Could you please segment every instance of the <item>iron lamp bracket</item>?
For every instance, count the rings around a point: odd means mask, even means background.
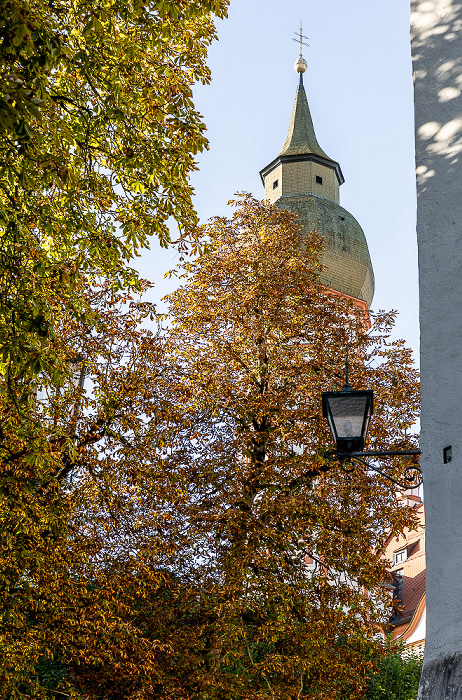
[[[355,469],[355,465],[350,468],[345,465],[352,461],[357,462],[376,472],[402,489],[406,490],[419,487],[423,483],[423,479],[421,469],[413,464],[404,470],[403,477],[405,483],[398,481],[382,470],[366,461],[363,457],[392,457],[396,456],[405,457],[414,457],[421,454],[421,450],[416,449],[414,450],[369,451],[348,452],[330,451],[324,453],[324,457],[331,461],[338,461],[345,472],[353,472]]]

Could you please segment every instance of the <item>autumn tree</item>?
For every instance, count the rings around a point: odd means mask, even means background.
[[[74,472],[80,447],[76,434],[82,411],[89,410],[77,388],[69,384],[83,357],[91,379],[91,336],[101,324],[100,310],[90,289],[102,281],[108,289],[140,291],[143,287],[129,261],[153,238],[165,246],[171,243],[167,222],[171,217],[180,228],[176,243],[182,251],[193,245],[197,220],[191,201],[192,190],[188,180],[198,152],[206,147],[205,127],[191,100],[194,82],[209,82],[206,52],[215,35],[213,16],[225,17],[228,0],[186,0],[178,2],[43,2],[8,0],[0,3],[0,405],[0,535],[3,545],[0,563],[0,647],[2,695],[31,692],[27,678],[43,645],[44,631],[32,622],[41,607],[56,611],[64,606],[64,580],[73,575],[68,554],[68,534],[74,506],[68,496],[67,478]],[[53,395],[54,416],[41,413],[35,397],[46,389]]]
[[[170,620],[168,596],[178,597],[179,584],[160,563],[173,552],[163,505],[166,495],[157,485],[160,472],[164,477],[158,443],[151,440],[156,425],[163,426],[172,410],[162,393],[163,353],[152,306],[115,289],[109,284],[82,284],[79,293],[92,309],[92,326],[77,320],[65,308],[57,322],[54,352],[63,359],[72,357],[77,381],[85,370],[86,384],[66,379],[60,387],[42,376],[37,394],[25,406],[30,423],[18,424],[3,417],[3,436],[10,448],[3,461],[1,487],[1,557],[0,696],[6,698],[55,697],[59,693],[76,694],[75,667],[89,669],[80,683],[84,693],[86,680],[94,692],[99,686],[92,678],[105,679],[107,674],[118,681],[116,697],[129,698],[133,692],[163,685],[173,648],[161,628],[162,615]],[[154,601],[161,596],[167,601],[157,616],[157,624],[149,627],[143,612],[147,600]],[[27,441],[28,429],[35,431],[33,450]],[[154,324],[154,331],[142,326]]]
[[[48,402],[34,409],[45,413],[43,450],[53,453],[54,484],[66,509],[64,537],[37,531],[33,544],[41,560],[52,564],[28,570],[13,590],[25,587],[27,605],[15,605],[28,613],[11,639],[9,662],[29,656],[29,675],[44,694],[52,679],[56,691],[108,700],[123,698],[199,700],[277,698],[357,698],[363,694],[382,649],[375,635],[389,615],[390,601],[384,583],[386,571],[382,556],[387,535],[412,524],[412,512],[397,503],[393,487],[378,475],[328,462],[323,453],[332,446],[321,412],[320,391],[343,386],[345,344],[351,342],[351,381],[359,388],[374,387],[376,406],[370,439],[376,447],[403,448],[416,442],[408,435],[417,411],[417,377],[405,344],[388,338],[393,315],[380,314],[368,332],[361,312],[347,300],[330,294],[318,282],[323,241],[314,232],[303,239],[294,215],[246,198],[231,219],[218,218],[205,228],[208,241],[204,254],[182,267],[182,287],[171,297],[167,328],[161,335],[138,327],[154,310],[107,287],[86,289],[96,322],[91,331],[83,322],[63,317],[59,337],[62,356],[79,348],[93,392],[64,386],[59,394],[50,385]],[[403,465],[391,462],[391,474],[397,477]],[[10,692],[18,678],[10,671]],[[31,690],[22,671],[21,687]]]
[[[167,330],[159,334],[153,307],[103,281],[75,279],[76,291],[91,313],[79,318],[49,292],[56,309],[52,352],[69,376],[54,378],[42,373],[14,413],[5,397],[3,405],[2,538],[0,695],[10,698],[47,697],[62,693],[86,698],[165,700],[241,698],[354,698],[362,693],[378,652],[373,636],[387,615],[382,555],[386,535],[412,525],[412,512],[398,505],[390,483],[363,470],[351,472],[327,461],[323,453],[332,445],[321,414],[320,392],[343,385],[345,343],[350,341],[352,382],[359,387],[374,387],[377,406],[370,438],[377,447],[402,448],[414,443],[408,433],[417,411],[417,380],[408,349],[387,337],[393,316],[382,314],[367,333],[362,314],[346,300],[329,294],[319,283],[322,240],[314,233],[303,239],[293,215],[247,198],[231,220],[217,219],[205,230],[209,242],[197,260],[183,265],[183,284],[171,298]],[[84,386],[70,380],[84,369],[87,378]],[[402,468],[398,461],[391,465],[395,477]]]
[[[216,36],[211,13],[224,17],[228,0],[192,0],[152,2],[59,2],[49,3],[7,0],[1,3],[0,86],[0,216],[1,244],[0,345],[12,386],[15,375],[57,372],[48,341],[53,332],[55,309],[48,294],[51,288],[58,293],[57,299],[78,317],[90,311],[75,293],[74,282],[81,275],[100,275],[123,287],[136,287],[136,273],[127,264],[154,235],[166,247],[171,241],[167,222],[172,216],[180,228],[179,248],[193,242],[197,217],[191,202],[192,189],[188,178],[195,165],[195,155],[206,147],[205,127],[192,102],[192,87],[197,81],[208,82],[211,76],[205,62],[208,46]]]
[[[418,383],[410,352],[402,342],[389,339],[394,314],[377,313],[368,332],[363,313],[350,300],[331,294],[319,282],[323,241],[315,232],[302,236],[295,215],[247,197],[239,203],[232,219],[216,218],[204,229],[209,243],[206,252],[182,268],[183,284],[171,297],[166,351],[171,372],[162,379],[173,410],[162,432],[164,475],[156,484],[176,497],[167,508],[175,554],[162,564],[199,592],[197,603],[203,614],[204,664],[189,676],[190,698],[358,698],[364,692],[369,671],[380,645],[374,639],[391,612],[383,554],[386,537],[413,523],[412,511],[397,502],[394,485],[366,468],[329,462],[324,452],[333,446],[321,409],[321,391],[343,387],[346,344],[350,342],[350,379],[356,388],[374,388],[376,405],[369,438],[374,448],[401,449],[415,446],[415,437],[409,434],[418,410]],[[395,478],[402,474],[403,465],[398,458],[387,466]]]

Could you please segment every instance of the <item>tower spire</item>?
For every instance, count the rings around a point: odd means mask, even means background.
[[[303,42],[302,25],[300,25],[300,33],[298,41],[300,42],[300,55],[294,65],[294,69],[300,76],[300,80],[298,90],[296,96],[286,140],[282,149],[279,155],[291,155],[314,154],[329,161],[332,161],[321,148],[316,137],[306,94],[303,83],[303,75],[307,69],[307,63],[302,55],[302,45],[308,45]]]
[[[299,57],[295,64],[295,69],[299,74],[300,78],[299,83],[299,87],[303,87],[303,74],[307,68],[307,63],[303,57],[302,53],[303,51],[303,46],[309,47],[309,44],[307,43],[308,39],[303,33],[302,20],[300,20],[300,26],[299,33],[294,32],[296,38],[293,37],[293,40],[299,43]]]
[[[259,172],[265,187],[265,199],[278,206],[298,214],[303,236],[314,230],[326,239],[322,261],[324,268],[319,280],[326,288],[355,300],[360,308],[366,311],[370,307],[374,290],[374,279],[372,266],[364,233],[355,218],[339,205],[339,187],[344,181],[340,165],[329,157],[321,148],[317,140],[303,82],[303,75],[307,69],[307,64],[303,56],[304,36],[301,22],[299,32],[294,32],[299,50],[299,54],[294,67],[300,78],[286,140],[278,156]]]

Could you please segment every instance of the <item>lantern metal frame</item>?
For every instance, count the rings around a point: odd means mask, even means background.
[[[356,466],[350,467],[351,462],[357,462],[376,472],[402,489],[407,490],[419,487],[423,482],[421,469],[416,464],[406,467],[403,474],[404,484],[364,459],[366,457],[396,457],[415,458],[421,454],[421,449],[401,450],[372,450],[364,451],[369,423],[373,412],[373,390],[356,391],[350,386],[349,379],[348,345],[345,364],[346,376],[345,384],[341,391],[335,392],[322,392],[323,415],[328,419],[330,429],[336,444],[336,450],[331,450],[324,453],[324,457],[331,461],[338,461],[345,472],[353,472]],[[353,398],[365,398],[364,415],[362,423],[361,434],[357,436],[339,438],[333,415],[328,401],[333,398],[341,398],[347,400]]]
[[[341,391],[337,392],[322,392],[322,399],[323,415],[328,419],[329,425],[337,447],[338,451],[348,453],[364,449],[368,429],[371,417],[373,413],[373,391],[369,390],[363,390],[357,391],[352,388],[349,383],[348,370],[348,358],[346,364],[346,381]],[[360,434],[353,436],[340,436],[332,409],[331,400],[338,402],[339,399],[346,402],[358,400],[363,403]]]

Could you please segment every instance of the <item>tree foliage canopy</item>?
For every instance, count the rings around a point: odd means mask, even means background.
[[[84,299],[75,294],[75,283],[79,275],[102,276],[123,287],[136,286],[136,273],[126,264],[155,235],[164,247],[171,242],[167,222],[171,216],[180,226],[179,248],[194,242],[197,219],[191,200],[192,189],[187,178],[195,167],[195,155],[206,146],[205,127],[192,102],[192,86],[196,81],[209,82],[210,76],[206,61],[207,48],[215,36],[212,13],[224,17],[228,0],[192,0],[151,2],[106,0],[44,3],[39,1],[6,0],[0,3],[1,30],[0,57],[0,348],[10,372],[33,373],[50,372],[54,361],[46,341],[54,329],[56,309],[62,304],[77,317],[90,313]]]
[[[3,403],[2,509],[1,612],[0,694],[5,697],[52,696],[55,690],[84,698],[165,700],[290,699],[330,700],[361,697],[381,648],[375,634],[390,612],[382,557],[387,536],[413,524],[412,511],[398,503],[390,483],[361,469],[349,473],[323,457],[331,441],[321,411],[321,391],[343,386],[345,343],[351,344],[351,382],[358,388],[374,388],[376,405],[370,440],[376,447],[403,448],[416,444],[409,432],[418,408],[417,377],[408,348],[389,337],[394,314],[379,314],[368,332],[363,314],[349,300],[332,295],[318,283],[323,240],[314,233],[303,238],[294,215],[245,197],[231,219],[217,218],[206,227],[207,244],[196,260],[182,263],[180,288],[170,298],[170,309],[163,332],[148,330],[157,321],[152,307],[104,282],[76,280],[76,291],[91,311],[92,324],[62,307],[53,339],[53,353],[63,363],[73,357],[76,377],[85,366],[86,388],[40,376],[41,393],[23,404],[20,424],[12,401]],[[403,468],[398,459],[390,465],[394,476]]]
[[[121,290],[143,291],[144,287],[129,262],[153,235],[164,246],[171,242],[166,222],[173,216],[181,229],[177,243],[181,251],[194,244],[197,219],[191,202],[192,190],[188,180],[197,153],[206,147],[205,126],[191,99],[194,82],[208,82],[207,48],[216,35],[212,16],[225,17],[228,0],[60,2],[5,0],[0,3],[0,532],[3,550],[0,565],[0,694],[5,698],[41,693],[34,668],[41,654],[47,657],[57,642],[67,636],[68,651],[86,633],[82,615],[99,620],[107,640],[113,632],[101,611],[119,596],[116,583],[87,587],[99,578],[91,566],[105,527],[89,520],[91,484],[114,515],[114,507],[101,478],[103,463],[118,463],[120,446],[110,458],[104,454],[125,431],[138,437],[153,409],[145,395],[124,379],[146,341],[135,329],[149,311],[144,307],[130,307]],[[94,394],[89,396],[72,383],[82,361]],[[92,659],[93,638],[88,621],[86,655]],[[155,367],[152,350],[145,352],[145,360]],[[98,590],[100,606],[91,603]],[[89,481],[79,481],[82,468]]]
[[[163,564],[207,594],[203,601],[214,630],[210,637],[204,697],[354,698],[363,690],[374,637],[387,618],[390,602],[382,585],[387,576],[383,553],[386,538],[414,521],[412,511],[398,503],[393,485],[365,469],[349,470],[334,466],[323,456],[331,441],[321,410],[321,391],[343,387],[346,342],[354,348],[350,362],[352,381],[357,388],[374,388],[376,407],[370,439],[374,447],[393,450],[416,445],[409,433],[418,411],[418,383],[410,352],[401,341],[389,340],[393,314],[378,314],[370,333],[366,329],[364,314],[351,301],[330,293],[318,283],[323,242],[315,232],[303,238],[294,215],[248,198],[240,202],[233,219],[217,218],[205,229],[210,244],[207,252],[182,268],[187,280],[170,299],[170,327],[166,340],[166,354],[175,373],[165,376],[164,394],[169,396],[174,411],[164,437],[165,491],[179,494],[169,512],[176,544],[174,555]],[[396,478],[404,465],[397,459],[390,468]]]
[[[401,647],[399,650],[385,656],[381,660],[375,673],[372,674],[368,684],[368,688],[366,696],[366,700],[417,700],[419,682],[422,668],[422,656],[405,653]]]

